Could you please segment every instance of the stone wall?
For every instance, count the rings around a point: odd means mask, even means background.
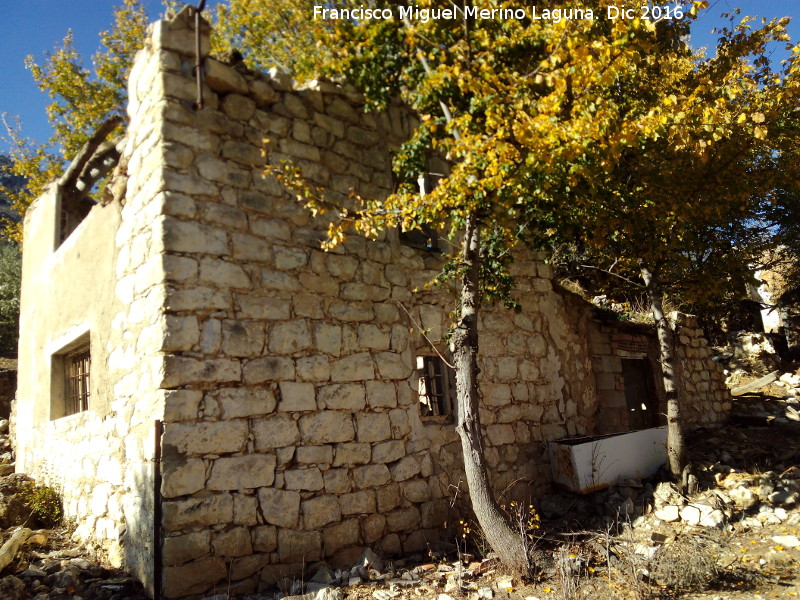
[[[585,322],[588,333],[588,350],[591,357],[597,395],[597,412],[594,422],[594,434],[607,434],[666,424],[666,402],[659,364],[659,346],[654,327],[645,323],[612,322],[588,303],[573,296],[570,311],[575,320]],[[727,421],[731,410],[731,396],[721,366],[711,359],[711,351],[694,316],[673,312],[670,316],[676,347],[678,385],[684,399],[682,419],[688,430],[703,426],[718,426]],[[639,362],[651,388],[648,394],[626,398],[626,385],[637,385],[636,381],[627,381],[622,361]],[[638,411],[642,403],[648,404],[648,411]]]
[[[671,313],[670,318],[676,337],[676,355],[679,361],[680,381],[684,402],[684,420],[693,427],[713,427],[722,425],[728,420],[732,407],[732,399],[730,390],[726,384],[723,366],[711,359],[712,353],[702,329],[698,327],[696,317],[679,313]]]
[[[354,191],[380,198],[392,191],[388,150],[409,132],[406,118],[398,106],[383,114],[363,114],[357,95],[321,82],[296,90],[280,77],[265,78],[207,60],[206,108],[194,111],[195,89],[191,75],[193,32],[178,19],[155,25],[160,46],[176,50],[160,57],[164,97],[163,178],[169,188],[155,225],[163,239],[166,287],[165,405],[162,474],[165,596],[179,597],[207,591],[228,578],[240,592],[271,585],[280,577],[298,575],[306,565],[324,557],[338,566],[350,563],[366,545],[388,554],[423,550],[442,535],[452,496],[464,488],[458,441],[450,420],[425,420],[420,414],[415,367],[416,356],[433,352],[414,328],[406,309],[443,351],[453,297],[445,290],[424,290],[442,262],[437,254],[406,247],[393,231],[377,242],[354,237],[332,254],[319,250],[326,222],[313,219],[273,178],[263,176],[263,165],[291,159],[313,181],[340,198]],[[539,256],[518,262],[520,313],[490,307],[481,319],[481,381],[487,456],[496,490],[527,497],[548,486],[545,440],[591,432],[595,393],[581,324],[569,322],[561,296],[552,289],[550,269]]]

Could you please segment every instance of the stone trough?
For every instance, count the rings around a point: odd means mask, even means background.
[[[667,430],[666,426],[641,430],[607,435],[561,439],[548,443],[553,480],[560,487],[569,491],[584,494],[603,489],[622,480],[647,478],[655,474],[661,465],[666,462],[666,450]]]

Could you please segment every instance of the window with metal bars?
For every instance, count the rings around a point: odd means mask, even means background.
[[[68,415],[87,410],[90,396],[90,382],[91,358],[88,346],[84,346],[65,356],[66,380],[64,415]]]
[[[454,384],[453,371],[440,356],[417,356],[418,387],[421,417],[436,420],[448,420],[452,415]]]

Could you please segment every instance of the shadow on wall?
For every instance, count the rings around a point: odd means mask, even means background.
[[[160,485],[158,455],[149,454],[153,459],[132,460],[126,465],[125,482],[126,492],[123,503],[124,525],[119,537],[125,562],[126,569],[143,584],[150,597],[161,598],[159,581],[160,577],[160,544],[153,544],[156,529],[154,523],[160,522],[159,510],[160,504],[156,502],[156,485]],[[160,422],[151,422],[140,426],[152,428],[152,433],[128,442],[126,446],[126,453],[132,453],[132,449],[127,447],[128,444],[151,443],[150,447],[136,449],[136,456],[148,456],[147,450],[152,451],[156,445],[155,440],[160,440]]]

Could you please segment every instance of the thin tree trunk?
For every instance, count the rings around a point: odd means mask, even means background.
[[[667,446],[668,460],[670,471],[674,478],[679,481],[687,461],[681,414],[681,409],[676,376],[676,362],[674,349],[673,332],[663,310],[663,294],[656,279],[644,261],[640,261],[640,270],[648,295],[651,310],[656,326],[659,345],[660,360],[663,382],[667,404]]]
[[[478,357],[478,337],[477,324],[480,300],[479,295],[479,265],[480,233],[476,218],[473,214],[467,220],[462,252],[464,271],[462,276],[461,311],[452,339],[456,380],[458,415],[457,430],[461,438],[466,478],[473,509],[487,541],[505,565],[523,575],[529,574],[531,565],[523,544],[523,532],[515,531],[499,508],[491,489],[485,460],[479,415]]]

